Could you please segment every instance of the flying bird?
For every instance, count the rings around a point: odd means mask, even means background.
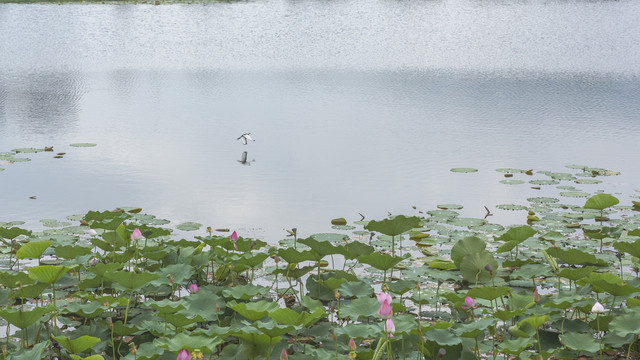
[[[244,145],[245,145],[249,142],[247,141],[256,141],[249,135],[252,133],[245,133],[236,139],[238,140],[242,139]]]

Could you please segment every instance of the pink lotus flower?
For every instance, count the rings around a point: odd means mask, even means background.
[[[176,360],[191,360],[191,354],[188,350],[184,349],[182,349],[179,353]]]
[[[534,289],[533,298],[534,302],[536,302],[540,301],[540,296],[538,292],[537,287],[536,287],[535,291]]]
[[[390,318],[386,320],[385,327],[385,332],[391,337],[393,337],[393,335],[392,335],[395,331],[395,325],[392,319]]]
[[[393,302],[392,301],[392,299],[391,295],[383,291],[378,294],[377,299],[380,304],[382,304],[385,300],[389,303]]]
[[[229,237],[232,242],[234,246],[235,250],[238,250],[236,243],[238,239],[238,235],[236,231],[232,231],[234,232]]]
[[[280,360],[288,360],[288,354],[286,350],[286,348],[283,348],[280,356]]]
[[[465,305],[460,306],[464,309],[467,309],[476,308],[477,306],[475,302],[471,297],[468,296],[464,298]]]
[[[93,229],[89,229],[88,232],[90,236],[96,236],[97,234],[97,232]]]
[[[193,283],[188,286],[188,288],[189,292],[193,294],[197,293],[199,290],[197,284]]]
[[[351,351],[355,351],[357,347],[356,346],[355,342],[353,338],[350,338],[348,345],[349,350]]]
[[[386,298],[382,303],[378,312],[379,316],[383,318],[384,319],[389,319],[392,317],[393,313],[392,308]]]
[[[134,241],[138,240],[142,238],[142,234],[139,228],[135,228],[135,229],[131,235],[131,240]]]

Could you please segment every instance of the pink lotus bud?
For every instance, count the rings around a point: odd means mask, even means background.
[[[141,231],[137,228],[135,228],[135,229],[131,235],[131,240],[134,241],[138,240],[142,238],[142,234]]]
[[[189,351],[185,349],[182,349],[179,353],[176,360],[191,360],[191,355]]]
[[[392,319],[390,318],[386,320],[385,328],[385,332],[391,336],[395,331],[395,325]]]
[[[350,338],[348,345],[350,351],[355,351],[357,347],[356,346],[355,342],[353,338]]]
[[[230,235],[230,240],[233,241],[237,241],[238,239],[238,235],[236,231],[232,231],[234,232]]]
[[[283,348],[280,356],[280,360],[288,360],[288,354],[286,350],[286,348]]]
[[[382,304],[385,300],[389,303],[393,302],[392,301],[392,299],[391,295],[383,291],[378,294],[377,299],[380,304]]]
[[[536,302],[540,301],[540,296],[538,292],[537,287],[536,287],[533,294],[533,298],[534,302]]]
[[[390,319],[393,314],[392,308],[386,298],[382,303],[378,312],[379,316],[383,318],[384,319]]]
[[[468,296],[464,298],[465,305],[460,306],[464,309],[468,309],[477,307],[476,303],[475,302],[471,297]]]
[[[193,283],[188,286],[188,288],[189,292],[193,294],[197,293],[199,289],[197,285],[198,284]]]
[[[88,231],[89,235],[94,236],[98,235],[97,234],[97,232],[93,229],[89,229]]]

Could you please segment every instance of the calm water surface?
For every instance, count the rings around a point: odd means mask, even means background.
[[[623,171],[604,185],[577,185],[584,191],[606,190],[630,195],[639,184],[640,86],[640,3],[635,1],[334,1],[271,1],[196,5],[0,5],[0,152],[21,147],[52,146],[68,155],[54,160],[51,153],[32,154],[32,162],[6,165],[0,175],[0,221],[22,220],[34,225],[40,219],[133,205],[174,222],[197,221],[209,226],[239,229],[245,234],[275,240],[285,235],[284,228],[298,227],[303,235],[328,230],[330,218],[381,218],[389,212],[410,214],[446,203],[464,203],[463,216],[484,216],[484,206],[511,203],[526,204],[526,197],[559,193],[553,186],[540,192],[525,185],[503,186],[497,167],[563,171],[566,164],[581,163]],[[495,211],[495,221],[523,222],[525,214]],[[235,138],[249,130],[257,141],[244,146]],[[451,167],[474,167],[481,170],[475,174],[449,173]],[[70,148],[73,142],[97,142],[95,148]],[[564,203],[582,203],[584,199],[561,198]],[[239,163],[245,150],[248,164]]]

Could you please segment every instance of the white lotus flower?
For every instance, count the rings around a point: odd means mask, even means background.
[[[597,314],[606,312],[603,306],[603,305],[598,302],[596,302],[593,306],[591,310],[592,313],[596,313]]]

